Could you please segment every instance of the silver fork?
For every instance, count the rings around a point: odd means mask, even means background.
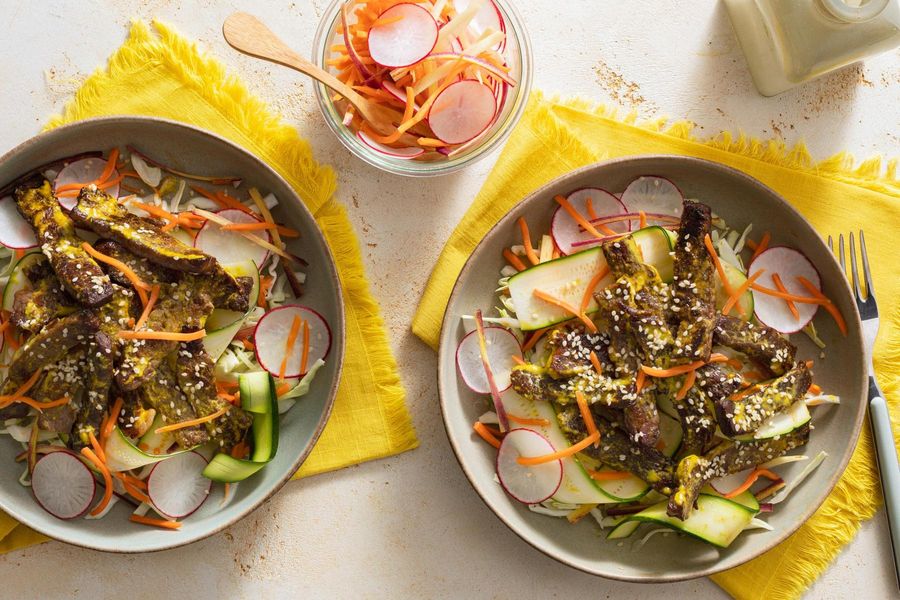
[[[862,269],[865,282],[864,291],[858,271],[855,239],[852,231],[849,235],[850,271],[861,321],[864,346],[867,356],[869,388],[868,392],[869,414],[875,445],[891,539],[895,570],[900,586],[900,520],[900,468],[887,407],[874,375],[872,353],[879,326],[879,317],[874,292],[863,231],[859,230],[859,239]],[[846,264],[844,234],[838,237],[838,255],[840,264],[846,275]],[[828,246],[834,252],[832,236],[828,236]]]

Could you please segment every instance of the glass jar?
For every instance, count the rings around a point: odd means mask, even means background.
[[[755,84],[761,94],[769,96],[775,95],[799,84],[870,56],[900,46],[900,0],[724,0],[732,23],[747,60]]]

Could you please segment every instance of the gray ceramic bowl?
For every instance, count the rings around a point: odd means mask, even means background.
[[[555,180],[521,202],[488,233],[475,250],[457,279],[444,319],[439,350],[439,391],[444,422],[454,453],[476,491],[501,520],[528,543],[554,559],[586,572],[614,579],[642,582],[676,581],[703,576],[734,567],[757,556],[781,542],[810,517],[828,495],[845,468],[855,446],[865,412],[865,371],[858,313],[845,277],[820,237],[804,219],[776,193],[754,179],[735,170],[703,160],[671,156],[650,156],[610,161],[586,167]],[[460,381],[455,366],[455,350],[464,330],[459,316],[495,306],[494,295],[504,247],[521,243],[514,221],[524,215],[533,232],[547,231],[554,204],[552,197],[583,187],[601,187],[617,194],[630,182],[641,175],[658,175],[674,181],[686,196],[706,202],[736,230],[753,221],[756,238],[762,231],[771,230],[773,242],[802,250],[821,273],[825,293],[836,302],[849,324],[849,334],[845,339],[824,311],[814,319],[822,339],[828,344],[825,358],[803,334],[792,336],[802,358],[815,360],[815,381],[826,390],[841,396],[841,405],[813,408],[814,431],[803,453],[812,456],[825,449],[829,456],[817,471],[766,519],[775,530],[742,533],[727,550],[718,550],[704,543],[672,534],[654,537],[639,551],[634,550],[632,537],[620,544],[607,540],[589,518],[574,526],[563,520],[538,515],[508,496],[494,480],[494,450],[474,435],[471,425],[486,408],[486,403]],[[802,462],[779,468],[789,480],[803,468]]]
[[[234,175],[244,177],[244,187],[255,186],[264,193],[273,192],[280,201],[274,216],[302,233],[289,249],[309,261],[307,287],[301,302],[320,312],[331,326],[333,341],[326,363],[315,379],[309,395],[282,416],[278,451],[274,460],[258,473],[238,486],[236,495],[227,507],[219,511],[223,486],[214,486],[214,492],[197,512],[186,519],[178,532],[154,529],[129,522],[130,505],[122,501],[103,519],[62,521],[48,514],[33,500],[29,489],[18,484],[22,466],[12,460],[21,447],[7,436],[0,438],[0,508],[21,522],[57,540],[98,550],[120,552],[144,552],[172,548],[199,540],[222,530],[250,513],[277,491],[297,470],[311,451],[330,414],[341,370],[344,348],[344,315],[341,291],[332,255],[313,217],[287,183],[261,160],[227,140],[207,132],[168,120],[140,117],[110,117],[83,121],[42,134],[18,146],[0,159],[0,186],[43,164],[81,152],[133,145],[153,157],[189,172]]]

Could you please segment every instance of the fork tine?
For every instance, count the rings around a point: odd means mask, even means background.
[[[863,301],[864,296],[861,289],[860,280],[857,269],[857,261],[854,235],[852,231],[849,235],[850,255],[852,279],[858,301]]]
[[[834,251],[833,239],[831,235],[829,235],[827,240],[828,248],[832,253],[833,255]]]
[[[839,257],[839,262],[842,270],[847,277],[844,245],[844,238],[843,234],[840,234],[838,239]]]
[[[862,259],[862,264],[865,280],[867,294],[866,299],[874,297],[874,293],[871,274],[868,260],[864,234],[860,229],[859,234],[860,247]]]

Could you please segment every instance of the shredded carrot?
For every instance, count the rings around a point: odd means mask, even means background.
[[[210,422],[224,415],[231,409],[231,405],[227,404],[218,410],[208,415],[160,427],[155,430],[156,434],[172,431],[203,424]]]
[[[586,400],[581,390],[576,390],[575,395],[578,406],[583,420],[586,426],[589,436],[596,436],[596,441],[594,444],[595,448],[599,444],[600,438],[600,434]]]
[[[276,386],[276,396],[280,396],[288,392],[293,386],[291,383],[283,383]]]
[[[39,402],[32,398],[25,396],[0,396],[0,409],[14,403],[20,403],[25,404],[41,412],[46,409],[62,406],[68,404],[72,399],[68,396],[64,396],[55,400],[47,402]]]
[[[752,240],[748,238],[745,242],[745,245],[752,250],[754,250],[758,248],[758,244]]]
[[[688,364],[662,369],[641,365],[641,371],[648,375],[659,378],[666,378],[681,375],[693,371],[707,363],[703,361],[696,361]]]
[[[255,350],[255,344],[249,340],[247,339],[242,339],[244,340],[240,340],[241,345],[247,350],[251,351]]]
[[[750,262],[751,263],[763,252],[767,249],[770,242],[771,238],[770,232],[766,231],[763,235],[758,244],[754,244],[750,248],[754,251],[751,257]],[[747,241],[748,247],[750,244],[750,240]]]
[[[267,295],[274,282],[274,276],[260,276],[260,283],[259,296],[257,304],[263,308],[267,308]]]
[[[807,368],[808,369],[812,369],[814,365],[814,361],[812,360],[808,360],[804,363]]]
[[[688,372],[681,387],[676,394],[675,399],[678,400],[682,400],[693,386],[696,380],[696,370],[691,370],[693,371]]]
[[[4,326],[3,333],[5,343],[9,345],[14,350],[19,350],[20,345],[16,339],[13,327],[10,320],[10,312],[5,310],[0,311],[0,316],[2,316]]]
[[[525,360],[517,355],[511,355],[511,360],[518,365],[525,365],[527,364]]]
[[[797,281],[803,285],[811,295],[823,303],[823,307],[831,314],[842,334],[847,337],[848,330],[846,322],[837,307],[807,279],[802,276],[798,276]]]
[[[304,319],[303,322],[303,344],[301,358],[300,373],[304,375],[307,371],[307,366],[310,348],[310,331],[308,321]]]
[[[13,394],[13,397],[21,396],[28,392],[36,383],[40,377],[43,370],[39,368],[24,382],[17,388]]]
[[[221,230],[244,231],[271,230],[276,230],[282,237],[293,238],[299,237],[300,233],[296,230],[279,225],[265,222],[258,222],[256,223],[231,223],[221,226]]]
[[[640,393],[644,387],[646,379],[646,375],[642,368],[637,372],[635,384],[636,392]]]
[[[155,331],[135,331],[123,330],[118,332],[118,337],[125,339],[136,340],[153,340],[182,341],[186,342],[201,339],[207,334],[204,328],[200,330],[186,333]]]
[[[140,502],[143,502],[148,504],[152,504],[150,498],[134,485],[135,484],[122,473],[117,472],[112,475],[120,480],[126,492],[131,496]]]
[[[585,325],[587,329],[593,333],[598,331],[596,326],[593,321],[570,304],[547,293],[537,289],[532,292],[534,296],[542,300],[558,307],[570,313],[581,320]]]
[[[743,376],[746,378],[760,381],[765,379],[765,376],[759,371],[753,370],[755,371],[749,371],[744,373]]]
[[[530,337],[525,342],[522,349],[523,351],[527,351],[534,347],[541,337],[545,334],[552,329],[552,326],[536,330],[532,333]]]
[[[106,456],[103,448],[97,439],[93,431],[88,431],[88,436],[91,447],[99,459],[104,463],[106,463]]]
[[[591,221],[595,220],[599,218],[595,211],[591,197],[587,197],[585,200],[585,209],[587,213],[589,218]]]
[[[275,223],[270,211],[260,193],[255,187],[251,187],[248,193],[262,216],[265,222],[275,226]],[[271,231],[274,244],[279,248],[284,249],[284,245],[281,239],[279,230],[277,227]]]
[[[506,260],[515,268],[519,271],[523,271],[527,269],[526,265],[522,262],[520,258],[513,253],[508,247],[503,250],[503,255]]]
[[[134,329],[137,330],[141,328],[146,322],[159,297],[160,287],[158,284],[154,284],[151,289],[149,298],[138,320],[135,324]]]
[[[739,302],[741,298],[750,288],[755,281],[765,272],[763,269],[759,269],[748,278],[734,291],[734,295],[730,296],[723,306],[721,314],[728,315],[733,307]]]
[[[639,228],[645,228],[647,225],[647,220],[645,211],[641,210],[639,212]]]
[[[290,330],[286,340],[283,358],[280,365],[278,379],[283,382],[285,378],[287,362],[292,349],[295,343],[300,330],[301,322],[300,317],[295,315],[293,318]]]
[[[412,118],[415,108],[415,92],[413,88],[408,85],[405,89],[406,100],[403,115],[401,118],[401,124]]]
[[[14,254],[17,260],[20,260],[25,254],[25,250],[23,249],[14,249]]]
[[[781,293],[787,294],[789,293],[787,289],[784,285],[778,273],[773,273],[772,278],[773,282],[776,287]],[[790,311],[793,315],[795,319],[799,321],[800,315],[795,303],[792,300],[785,300]]]
[[[101,424],[100,431],[100,439],[101,445],[105,446],[106,441],[111,434],[113,429],[116,425],[118,417],[122,409],[124,402],[123,398],[119,395],[115,400],[107,416]]]
[[[809,392],[816,395],[821,393],[822,392],[822,388],[817,384],[811,384],[809,388]]]
[[[765,469],[757,468],[749,474],[746,480],[739,486],[733,490],[723,495],[724,498],[734,498],[750,488],[757,480],[761,475],[772,481],[777,481],[781,479],[781,477],[771,471]]]
[[[597,374],[602,375],[603,373],[603,367],[596,353],[592,350],[589,355],[592,364]]]
[[[795,294],[779,292],[779,290],[763,286],[757,283],[753,283],[750,288],[765,294],[799,303],[824,305],[830,302],[827,298],[821,298],[806,296],[800,296]]]
[[[517,424],[522,425],[527,425],[545,427],[550,425],[550,421],[546,419],[540,418],[526,418],[508,414],[507,416],[510,421]]]
[[[113,488],[112,477],[108,468],[104,462],[89,448],[86,447],[81,449],[81,453],[93,463],[102,474],[104,481],[104,493],[99,503],[88,513],[92,516],[96,516],[104,510],[111,500],[113,492]]]
[[[98,261],[103,262],[121,271],[132,284],[137,292],[142,302],[142,305],[146,305],[148,301],[147,291],[150,290],[150,286],[141,280],[139,276],[129,267],[121,261],[96,250],[87,242],[83,242],[82,247],[88,254]]]
[[[223,208],[229,208],[238,210],[252,215],[251,209],[236,199],[223,192],[212,192],[198,186],[191,185],[191,189],[197,193],[218,204]]]
[[[175,530],[180,529],[182,523],[174,521],[170,521],[132,514],[128,519],[133,522],[150,526],[154,526],[162,528]]]
[[[727,278],[723,267],[716,252],[709,234],[704,235],[704,244],[711,258],[720,278],[723,287],[729,297],[735,296],[735,291]],[[739,314],[743,317],[747,315],[741,304],[736,304]]]
[[[488,429],[484,424],[477,420],[473,425],[474,431],[485,441],[494,447],[499,449],[501,443]]]
[[[595,289],[599,284],[610,272],[608,265],[604,265],[593,277],[588,284],[581,301],[580,307],[580,313],[584,314],[589,306],[591,298]]]
[[[143,210],[149,214],[163,219],[173,224],[177,224],[178,218],[172,213],[158,206],[146,204],[141,202],[131,201],[132,205]]]
[[[600,238],[604,237],[591,223],[584,219],[584,217],[569,203],[567,199],[560,195],[557,195],[554,199],[579,225],[596,238]]]
[[[608,481],[627,479],[631,474],[626,471],[589,471],[588,473],[591,479],[598,481]]]
[[[538,257],[533,249],[528,225],[523,217],[519,217],[517,222],[519,226],[523,240],[526,256],[533,265],[537,265],[540,262]]]
[[[601,435],[596,431],[593,435],[589,435],[576,444],[572,445],[565,449],[541,456],[529,457],[520,457],[516,460],[520,465],[531,466],[538,465],[568,457],[578,453],[599,440]]]
[[[730,400],[738,400],[748,396],[760,390],[763,386],[759,384],[754,384],[730,396]]]

